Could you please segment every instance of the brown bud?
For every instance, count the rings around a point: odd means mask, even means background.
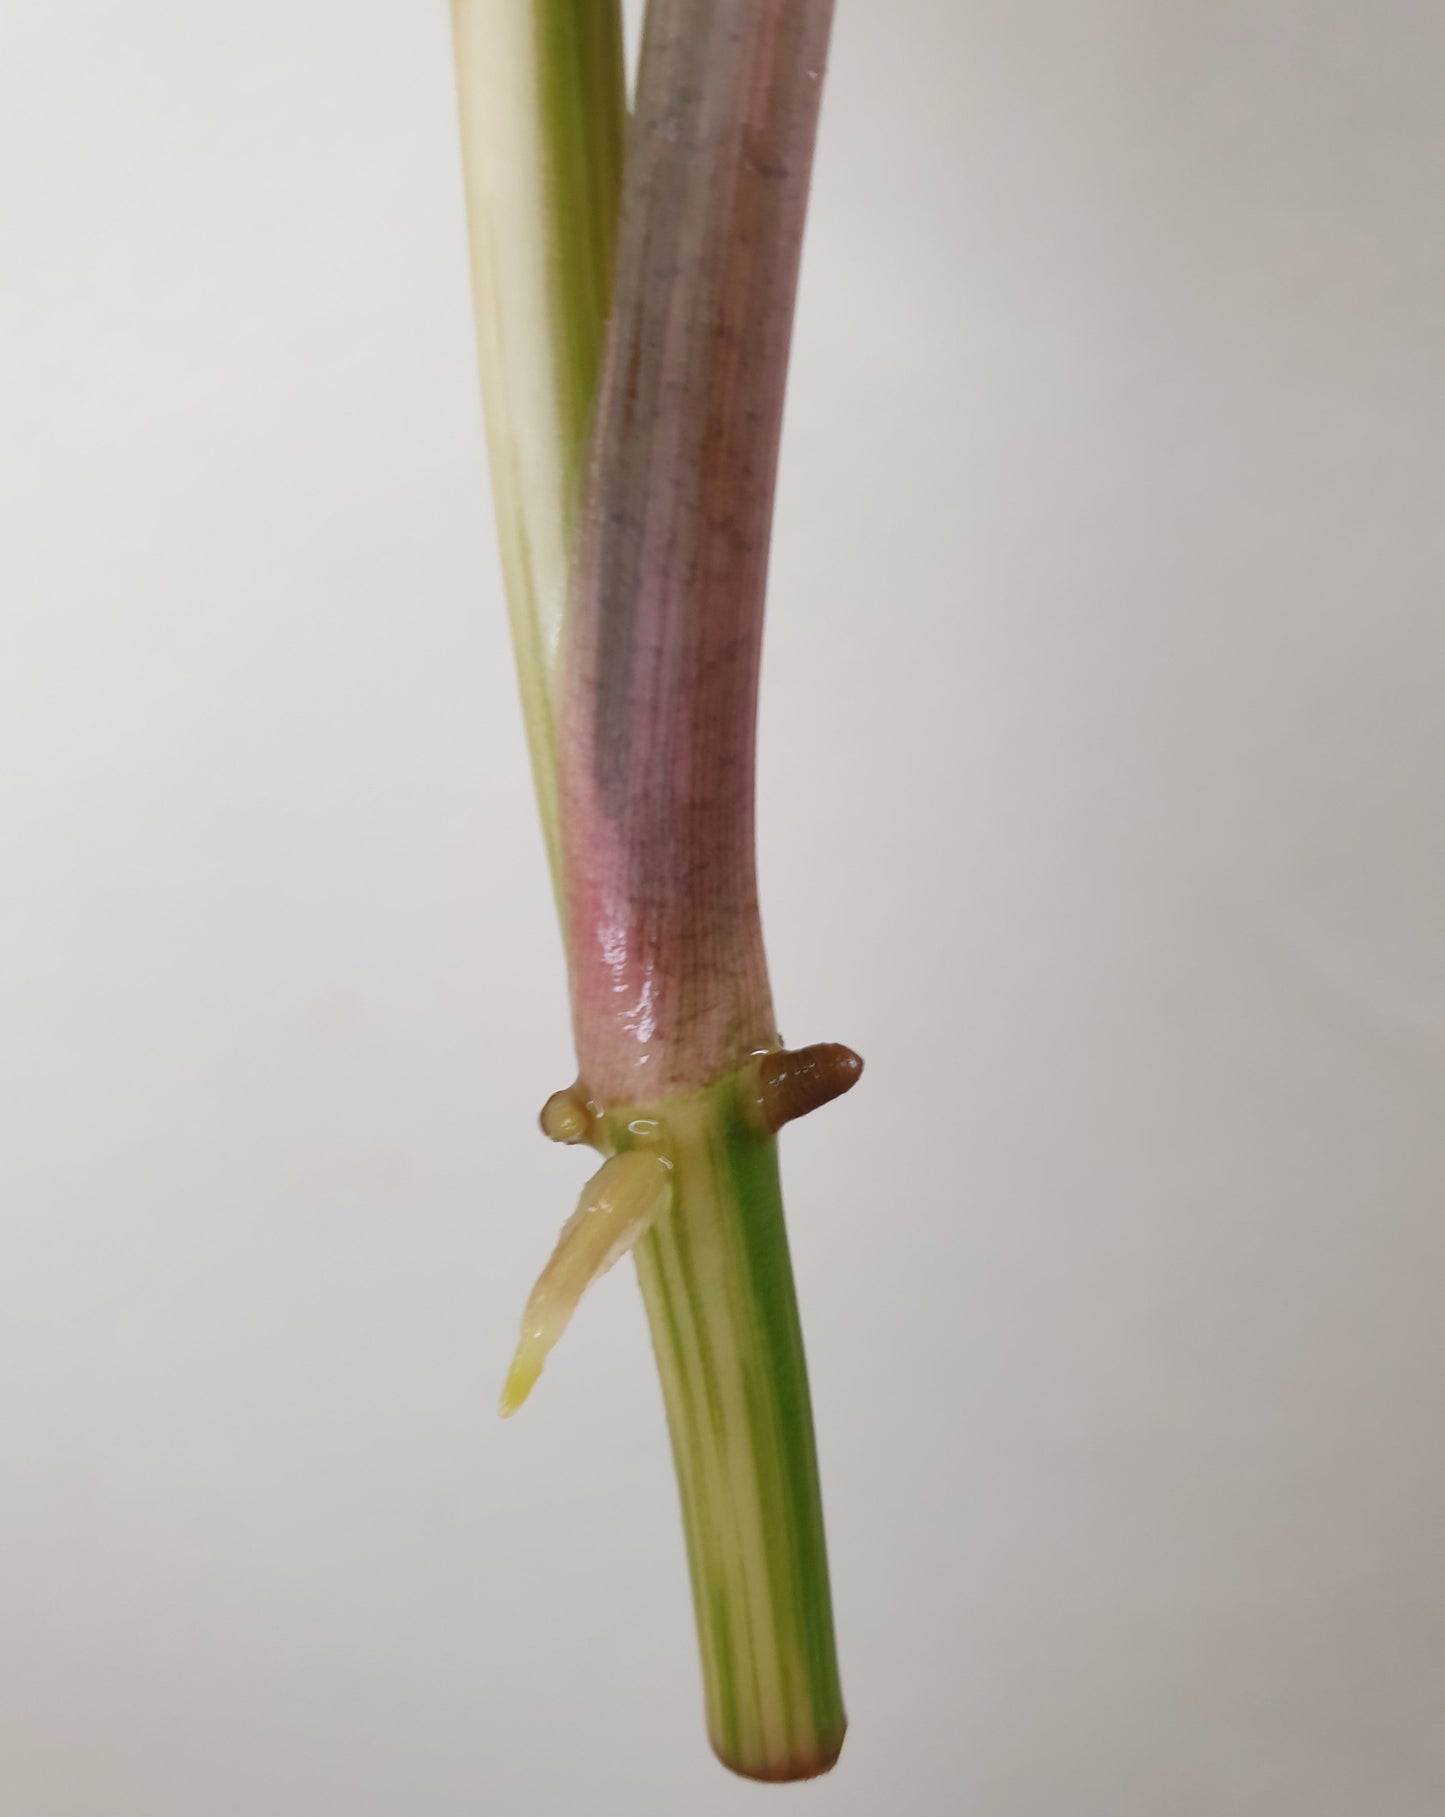
[[[794,1051],[779,1049],[762,1056],[758,1064],[757,1104],[764,1127],[771,1133],[848,1091],[857,1081],[864,1067],[860,1056],[842,1043],[819,1043]]]

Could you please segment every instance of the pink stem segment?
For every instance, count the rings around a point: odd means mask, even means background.
[[[590,448],[579,545],[562,649],[559,749],[567,928],[575,1037],[583,1081],[602,1103],[646,1102],[702,1087],[777,1040],[758,913],[754,852],[754,755],[757,679],[771,516],[791,322],[832,0],[650,0],[624,184],[615,297]]]

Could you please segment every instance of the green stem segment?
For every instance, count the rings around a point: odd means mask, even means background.
[[[634,1251],[664,1396],[681,1499],[712,1746],[726,1766],[749,1777],[786,1781],[826,1772],[839,1755],[846,1725],[837,1664],[810,1398],[779,1185],[776,1145],[741,1109],[736,1078],[661,1107],[662,1142],[674,1168],[674,1203]]]

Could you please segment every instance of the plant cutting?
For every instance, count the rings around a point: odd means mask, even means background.
[[[810,1399],[779,1185],[777,1131],[855,1083],[862,1061],[835,1042],[789,1051],[779,1041],[761,934],[754,860],[754,739],[763,601],[787,357],[832,0],[648,0],[632,117],[628,119],[618,0],[453,0],[464,168],[492,490],[532,766],[567,955],[578,1077],[543,1106],[545,1134],[594,1147],[602,1159],[529,1297],[500,1409],[510,1415],[530,1393],[586,1286],[631,1251],[651,1331],[679,1487],[711,1741],[726,1766],[757,1779],[802,1779],[832,1767],[844,1733]]]

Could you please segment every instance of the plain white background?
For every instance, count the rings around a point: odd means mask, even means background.
[[[581,1164],[536,1136],[536,1106],[572,1074],[561,971],[505,641],[475,379],[447,19],[441,0],[7,2],[0,37],[3,341],[0,999],[0,1802],[8,1817],[449,1817],[798,1811],[1008,1817],[1434,1817],[1445,1800],[1445,661],[1443,12],[1421,0],[842,0],[805,262],[773,565],[761,748],[761,868],[778,1003],[790,1040],[848,1039],[870,1063],[855,1096],[787,1135],[785,1169],[821,1444],[851,1739],[830,1781],[784,1792],[730,1781],[705,1749],[675,1494],[640,1305],[625,1268],[589,1300],[522,1418],[492,1414],[524,1294],[578,1188]]]

